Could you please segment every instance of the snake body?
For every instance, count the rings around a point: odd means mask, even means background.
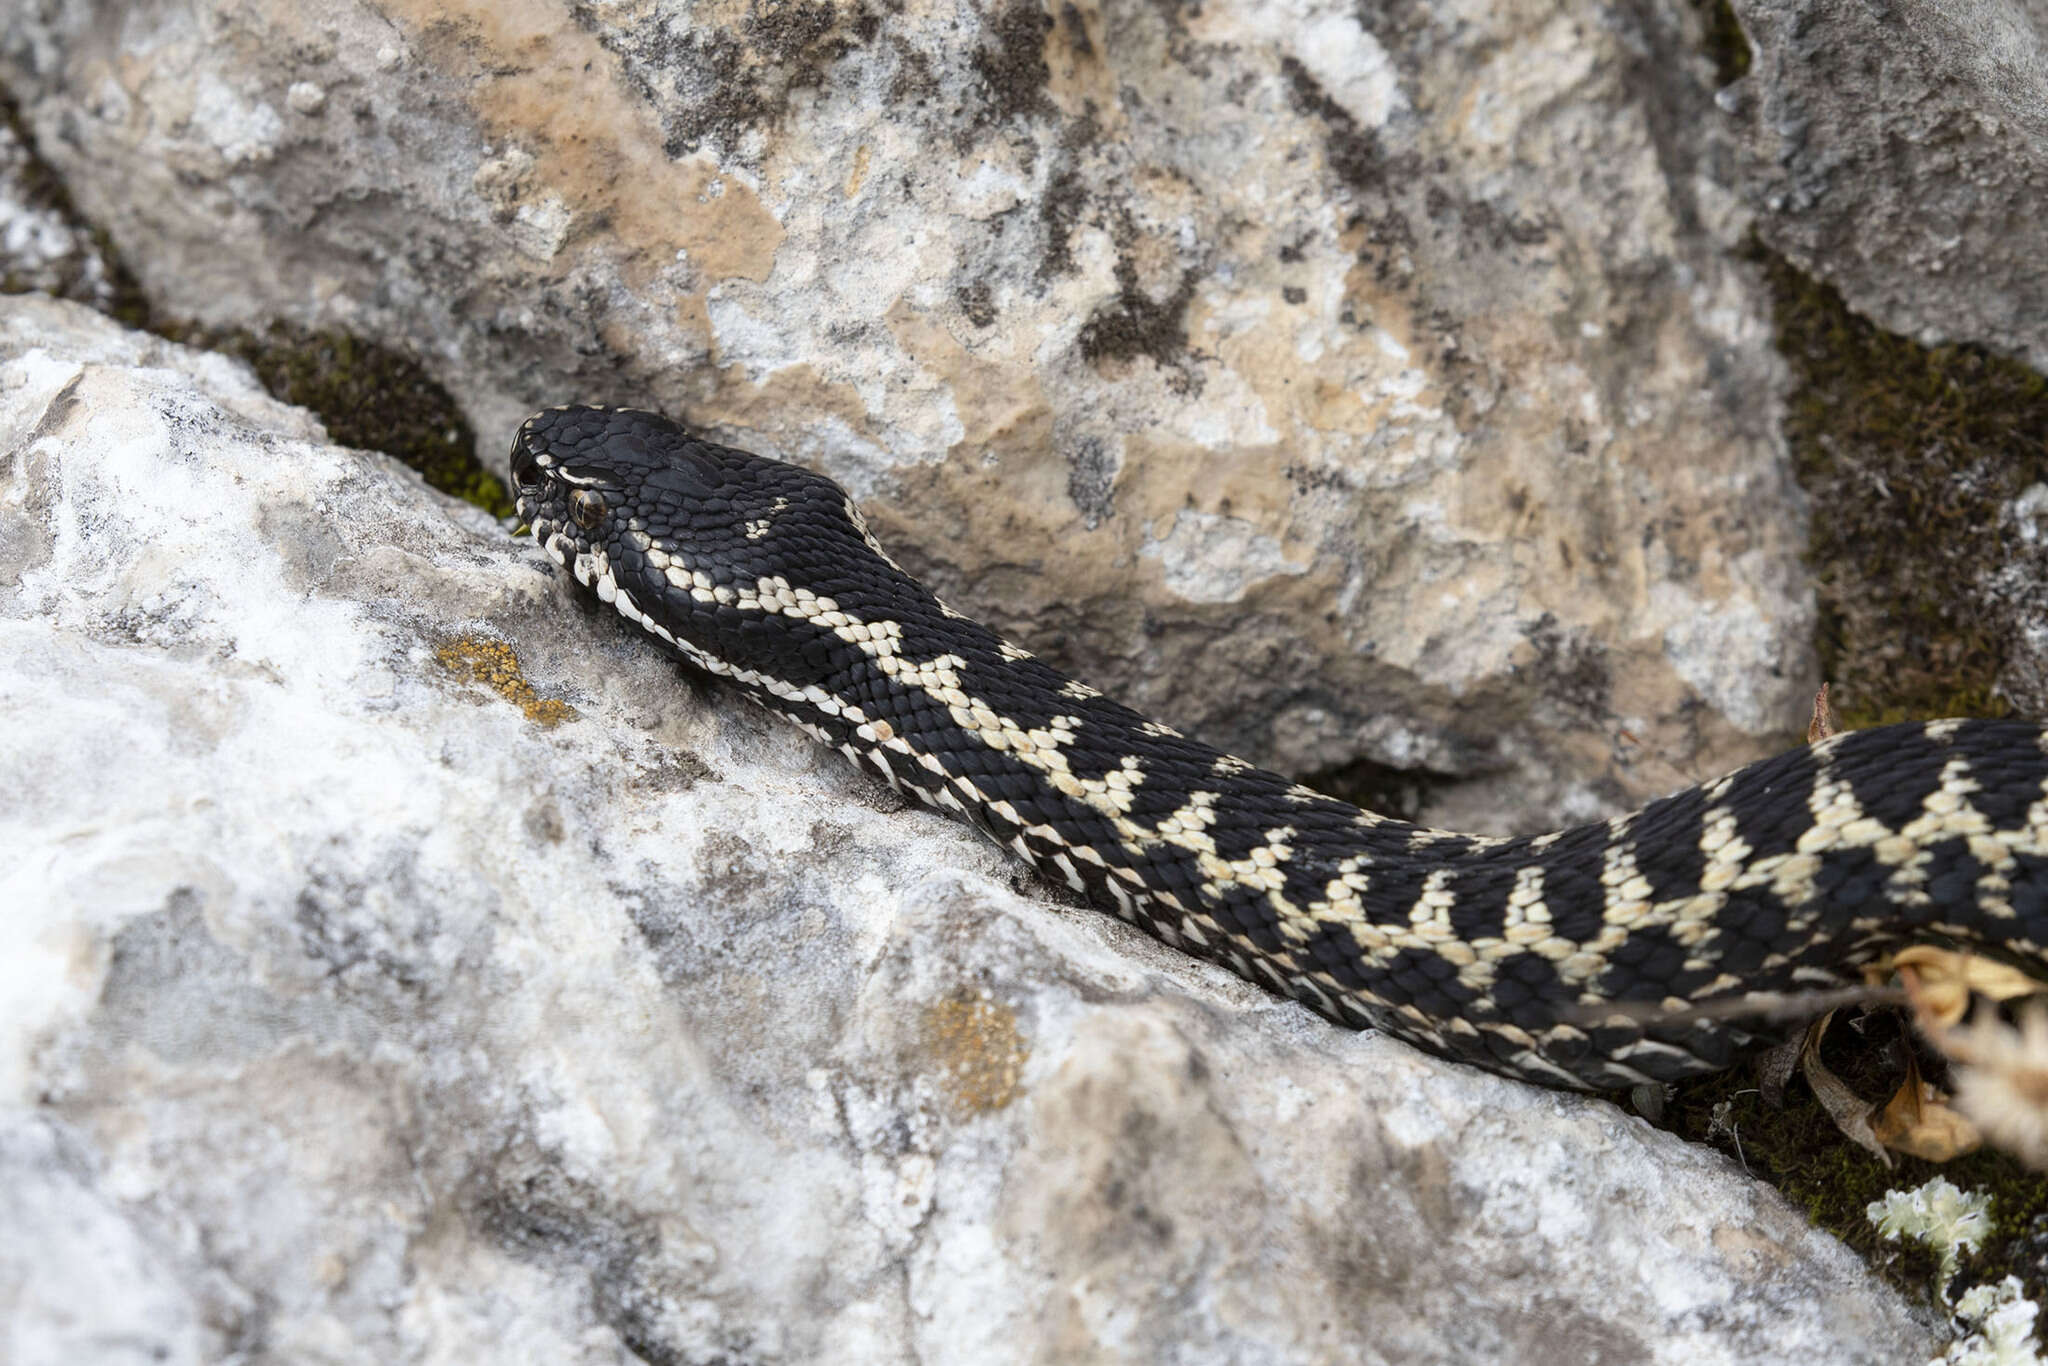
[[[1885,949],[1928,935],[2035,956],[2048,934],[2048,742],[2034,723],[1950,720],[1849,732],[1658,800],[1622,818],[1523,839],[1484,838],[1432,830],[1367,812],[1215,750],[1112,701],[946,606],[885,554],[844,489],[812,471],[698,439],[669,419],[637,410],[566,407],[541,412],[521,426],[510,459],[518,509],[540,546],[582,586],[684,660],[725,680],[922,802],[968,821],[1034,868],[1179,949],[1217,962],[1346,1026],[1381,1028],[1429,1051],[1546,1085],[1597,1090],[1672,1080],[1724,1067],[1775,1029],[1729,1005],[1841,985]]]

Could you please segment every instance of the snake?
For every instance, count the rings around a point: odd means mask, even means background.
[[[519,518],[572,583],[690,668],[715,676],[921,803],[967,822],[1045,877],[1163,941],[1355,1029],[1379,1029],[1431,1053],[1550,1087],[1600,1091],[1667,1083],[1727,1067],[1783,1030],[1762,1006],[1841,988],[1896,946],[1927,939],[2035,959],[2048,932],[2048,732],[2029,721],[1952,719],[1851,730],[1668,795],[1624,816],[1513,839],[1441,831],[1362,809],[1210,747],[1116,702],[943,602],[885,551],[845,488],[810,469],[716,443],[653,411],[571,404],[538,412],[517,430],[508,465]]]

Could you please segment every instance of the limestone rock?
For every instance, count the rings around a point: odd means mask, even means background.
[[[0,964],[0,1352],[11,1362],[437,1362],[697,1362],[1677,1362],[1925,1360],[1927,1335],[1849,1254],[1733,1166],[1595,1100],[1549,1093],[1426,1058],[1387,1038],[1347,1033],[1088,911],[1056,905],[968,832],[899,804],[784,724],[688,684],[610,618],[579,614],[535,548],[379,456],[335,448],[232,364],[122,331],[74,304],[0,299],[0,837],[9,947]]]
[[[21,292],[32,290],[86,302],[106,312],[116,305],[113,278],[104,256],[58,194],[6,117],[10,109],[0,102],[0,291]]]
[[[1738,117],[1748,155],[1743,182],[1763,238],[1810,273],[1835,285],[1854,308],[1890,330],[1928,342],[1969,341],[2022,357],[2036,369],[2048,369],[2048,224],[2040,210],[2048,189],[2048,12],[2027,0],[1962,0],[1939,4],[1870,5],[1836,0],[1732,0],[1754,52],[1752,71],[1721,94],[1721,105]]]
[[[502,435],[533,406],[576,399],[657,405],[743,445],[822,466],[866,499],[877,527],[948,596],[1067,668],[1212,741],[1301,774],[1362,760],[1456,780],[1423,814],[1465,828],[1526,829],[1614,810],[1755,756],[1798,726],[1814,678],[1797,497],[1774,432],[1779,372],[1756,280],[1729,252],[1746,230],[1691,8],[1486,0],[1362,9],[1336,0],[1257,0],[1200,6],[953,0],[927,5],[391,0],[46,1],[9,19],[0,65],[42,147],[166,313],[209,321],[340,326],[422,356],[484,432]]]

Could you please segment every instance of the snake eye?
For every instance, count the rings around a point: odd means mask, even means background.
[[[578,490],[571,496],[570,503],[571,514],[576,523],[586,530],[594,530],[602,520],[606,510],[604,500],[598,493],[587,490]]]

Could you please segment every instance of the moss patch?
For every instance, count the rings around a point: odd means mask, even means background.
[[[1714,65],[1718,85],[1726,86],[1749,73],[1753,59],[1753,51],[1729,0],[1691,0],[1700,15],[1704,30],[1703,43],[1706,54]]]
[[[1867,1217],[1866,1207],[1892,1189],[1912,1189],[1940,1174],[1962,1189],[1991,1195],[1993,1232],[1980,1253],[1964,1255],[1950,1292],[1953,1298],[1974,1285],[2016,1275],[2037,1303],[2048,1297],[2048,1181],[2003,1154],[1982,1151],[1941,1165],[1895,1155],[1892,1170],[1842,1136],[1803,1081],[1796,1078],[1788,1085],[1783,1109],[1772,1109],[1760,1095],[1754,1067],[1748,1065],[1679,1085],[1666,1111],[1665,1127],[1741,1160],[1751,1174],[1772,1184],[1813,1221],[1862,1255],[1878,1274],[1913,1298],[1929,1298],[1939,1269],[1936,1257],[1919,1242],[1888,1242]],[[1864,1030],[1836,1019],[1823,1043],[1823,1062],[1866,1099],[1883,1100],[1902,1074],[1891,1041],[1899,1037],[1898,1012],[1886,1009],[1866,1015]],[[1939,1076],[1940,1060],[1928,1058],[1926,1068]]]
[[[1981,585],[1987,569],[2010,560],[2018,532],[2002,514],[2006,504],[2029,485],[2048,480],[2048,378],[1969,344],[1927,348],[1883,330],[1848,310],[1838,293],[1772,254],[1761,255],[1773,297],[1779,346],[1794,374],[1785,427],[1799,479],[1811,497],[1810,562],[1816,576],[1821,614],[1820,653],[1844,723],[1851,728],[1899,719],[1952,715],[1998,716],[2010,710],[1995,691],[2013,629],[2006,608]]]
[[[2012,559],[2018,530],[2003,516],[2006,505],[2031,483],[2048,481],[2048,379],[1974,345],[1923,347],[1853,314],[1837,292],[1766,250],[1756,249],[1774,305],[1777,343],[1793,374],[1784,427],[1798,477],[1811,499],[1808,557],[1821,607],[1819,651],[1844,728],[1947,715],[1999,716],[2011,709],[1997,691],[2013,629],[2011,609],[1986,588],[1986,571]],[[1867,1218],[1866,1207],[1890,1189],[1912,1189],[1937,1175],[1992,1197],[1993,1234],[1982,1251],[1963,1260],[1951,1294],[2012,1273],[2037,1301],[2048,1295],[2048,1183],[2003,1154],[1979,1153],[1941,1166],[1900,1156],[1891,1170],[1844,1138],[1801,1080],[1791,1083],[1783,1110],[1764,1105],[1750,1067],[1679,1087],[1669,1118],[1676,1131],[1741,1159],[1902,1290],[1925,1298],[1936,1276],[1935,1256],[1917,1244],[1887,1242]],[[1897,1085],[1900,1029],[1891,1013],[1876,1012],[1863,1032],[1838,1024],[1829,1031],[1824,1061],[1863,1097],[1880,1101]],[[1940,1063],[1922,1054],[1929,1073],[1940,1076]]]
[[[515,510],[504,482],[484,469],[475,454],[475,437],[451,396],[412,359],[399,351],[337,331],[309,331],[275,322],[261,334],[244,329],[166,328],[165,335],[234,355],[248,362],[274,397],[315,412],[337,444],[389,453],[418,472],[430,486],[472,503],[501,518]]]
[[[2012,625],[1982,586],[1985,570],[2006,561],[2014,531],[2000,516],[2008,500],[2048,475],[2048,381],[2025,367],[1973,346],[1922,347],[1852,313],[1836,291],[1759,246],[1754,250],[1773,299],[1778,346],[1792,373],[1785,428],[1800,481],[1811,498],[1809,562],[1816,576],[1822,618],[1818,648],[1845,728],[1938,715],[2000,715],[2009,709],[1995,691]],[[1888,1190],[1916,1188],[1936,1175],[1992,1197],[1993,1235],[1981,1252],[1964,1257],[1951,1294],[2013,1274],[2037,1302],[2048,1294],[2048,1181],[2001,1154],[1979,1153],[1941,1166],[1901,1156],[1891,1170],[1842,1136],[1802,1080],[1791,1081],[1781,1110],[1764,1104],[1752,1065],[1678,1086],[1666,1113],[1666,1127],[1737,1157],[1909,1295],[1928,1296],[1937,1271],[1936,1257],[1919,1244],[1886,1242],[1865,1211]],[[1836,1021],[1822,1049],[1826,1064],[1867,1099],[1882,1099],[1898,1083],[1897,1013],[1876,1012],[1861,1031]],[[1701,17],[1704,49],[1722,86],[1750,73],[1754,53],[1728,0],[1691,0]]]

